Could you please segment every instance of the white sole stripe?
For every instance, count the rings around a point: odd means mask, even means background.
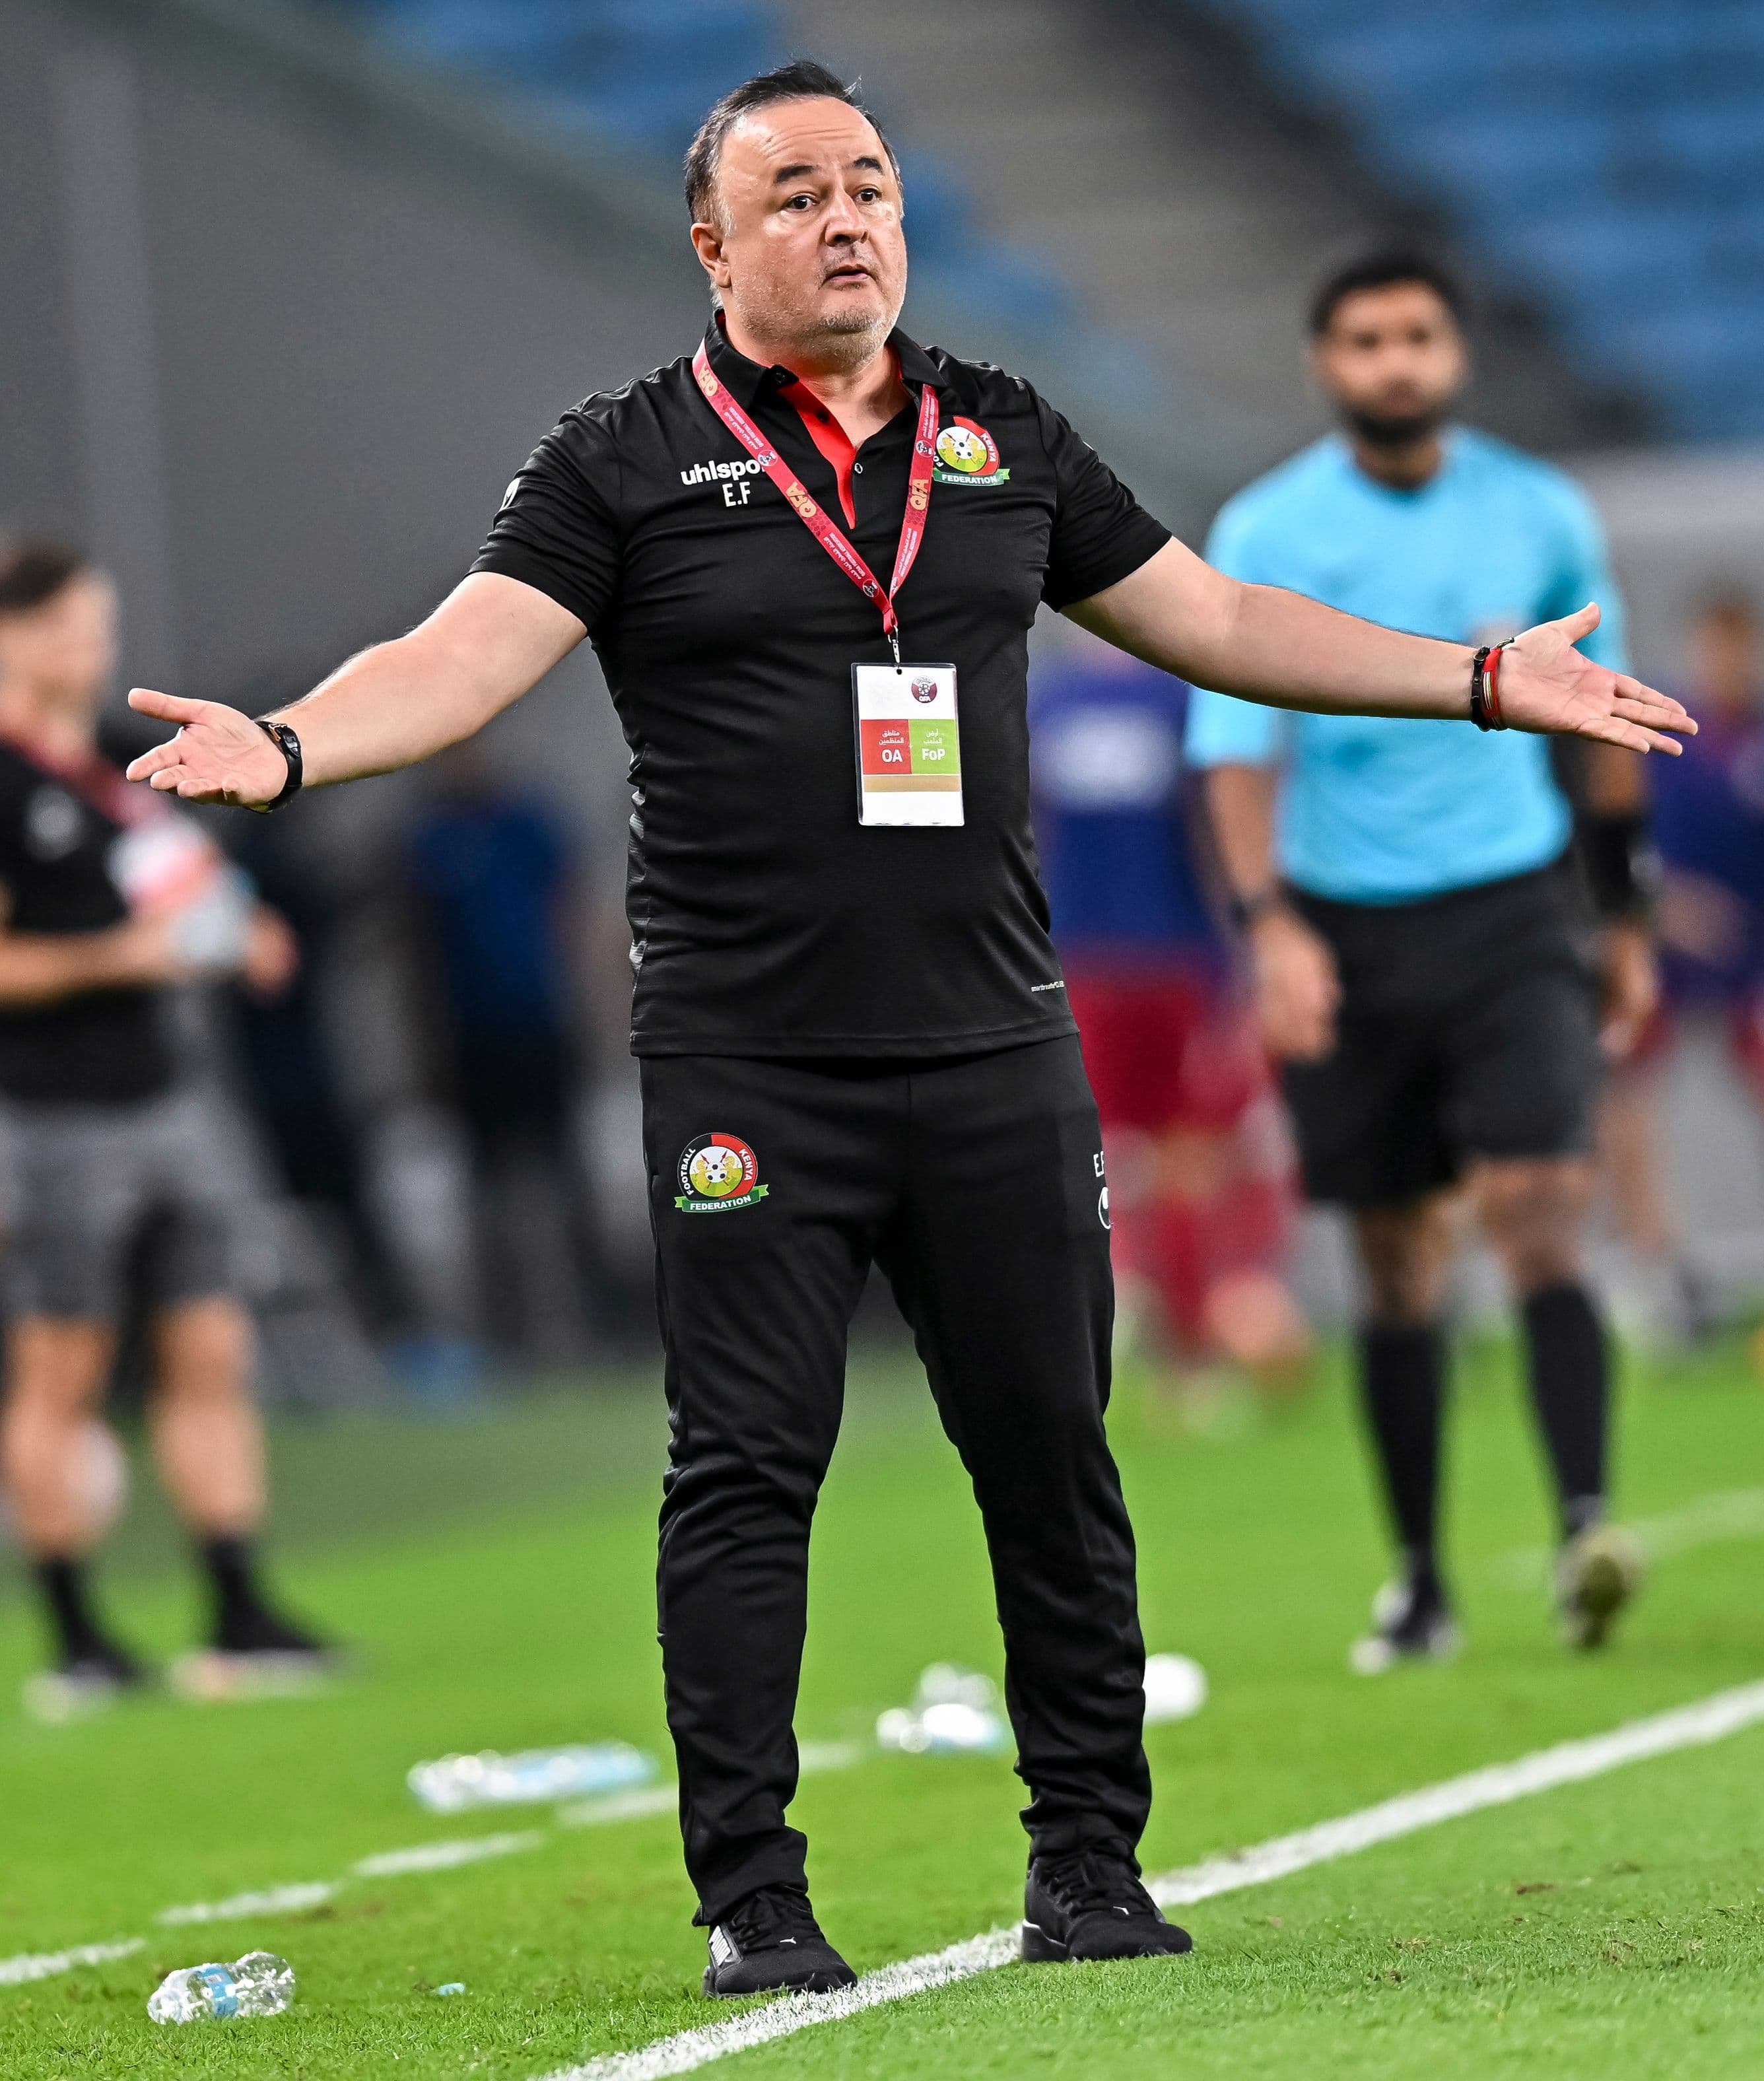
[[[1506,1764],[1489,1766],[1228,1856],[1214,1858],[1151,1881],[1149,1888],[1162,1906],[1189,1903],[1278,1878],[1434,1826],[1678,1750],[1712,1743],[1764,1722],[1764,1683],[1760,1681],[1628,1724],[1600,1735],[1562,1743]],[[880,1969],[838,1995],[785,1998],[729,2020],[674,2034],[632,2051],[606,2054],[541,2077],[541,2081],[659,2081],[779,2038],[998,1968],[1018,1957],[1018,1932],[1014,1927]]]

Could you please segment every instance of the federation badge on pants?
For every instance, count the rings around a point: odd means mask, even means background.
[[[679,1158],[678,1174],[681,1192],[674,1200],[678,1210],[691,1213],[733,1211],[754,1205],[767,1196],[767,1187],[758,1182],[758,1161],[751,1147],[737,1136],[719,1132],[698,1137],[687,1145]]]

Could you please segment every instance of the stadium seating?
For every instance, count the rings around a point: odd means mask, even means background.
[[[1369,162],[1400,189],[1433,197],[1488,273],[1520,283],[1552,317],[1564,346],[1596,377],[1649,400],[1663,431],[1683,438],[1764,438],[1764,6],[1757,0],[1204,0],[1217,16],[1253,36],[1281,82],[1349,129]]]
[[[549,114],[639,153],[678,160],[705,108],[733,82],[783,60],[792,48],[767,0],[351,0],[344,10],[393,46],[429,61],[475,71],[518,88],[544,104]],[[960,288],[963,296],[1030,330],[1064,323],[1072,316],[1069,298],[1057,275],[1028,253],[980,236],[954,169],[915,153],[910,200],[914,266]]]

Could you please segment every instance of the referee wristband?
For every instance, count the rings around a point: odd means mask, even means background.
[[[1610,922],[1644,919],[1651,912],[1661,879],[1660,861],[1651,842],[1645,813],[1636,811],[1611,813],[1586,812],[1581,818],[1577,832],[1579,851],[1594,907],[1600,919]]]
[[[281,790],[266,804],[249,805],[258,813],[267,813],[282,807],[301,790],[304,776],[304,756],[299,738],[292,726],[261,717],[252,719],[282,753],[287,765],[287,776]]]
[[[1472,660],[1470,697],[1470,718],[1480,731],[1497,730],[1508,728],[1502,714],[1498,684],[1502,655],[1505,645],[1479,647]]]

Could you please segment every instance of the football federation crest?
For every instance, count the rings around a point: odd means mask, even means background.
[[[1010,471],[1001,467],[999,452],[990,434],[976,423],[959,415],[939,431],[935,444],[936,467],[933,470],[934,482],[990,486],[1009,481]]]
[[[674,1200],[676,1209],[691,1213],[732,1211],[752,1206],[767,1196],[767,1188],[758,1181],[757,1158],[750,1146],[736,1136],[720,1132],[700,1136],[688,1143],[680,1155],[678,1174],[681,1192]]]
[[[928,677],[916,677],[910,682],[910,692],[914,699],[922,704],[928,704],[934,700],[938,692],[938,683],[934,679]]]

